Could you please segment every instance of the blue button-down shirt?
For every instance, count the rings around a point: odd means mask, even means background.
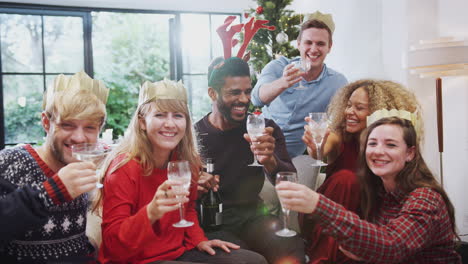
[[[337,90],[347,84],[347,80],[343,75],[324,65],[321,73],[318,78],[309,82],[302,80],[301,83],[307,89],[299,90],[293,88],[299,85],[298,83],[288,88],[279,95],[270,103],[266,104],[260,100],[259,93],[259,88],[264,84],[270,83],[282,77],[284,68],[289,64],[300,59],[299,57],[292,59],[282,57],[267,64],[263,70],[253,90],[252,99],[252,103],[256,106],[263,107],[263,113],[266,118],[273,119],[282,129],[286,139],[287,149],[291,158],[300,155],[305,151],[306,147],[302,140],[302,136],[304,132],[305,118],[310,112],[325,112],[331,98]]]

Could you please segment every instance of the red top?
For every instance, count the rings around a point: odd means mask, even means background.
[[[461,263],[461,259],[455,250],[455,237],[445,203],[440,194],[430,188],[418,188],[406,195],[399,191],[392,193],[381,192],[379,197],[380,205],[374,216],[372,223],[361,219],[354,213],[346,210],[340,205],[321,195],[315,213],[319,215],[325,233],[335,236],[342,247],[367,262],[374,263],[399,263],[403,264],[432,263]]]
[[[358,140],[352,139],[351,141],[345,142],[341,145],[341,153],[338,157],[332,164],[328,165],[326,171],[327,177],[323,184],[316,191],[335,202],[342,205],[348,210],[358,213],[360,204],[360,190],[357,176],[355,172],[357,167],[357,161],[359,150]],[[322,232],[323,227],[320,222],[314,221],[313,215],[307,214],[299,214],[299,220],[303,236],[307,239],[308,243],[305,250],[310,258],[309,264],[330,263],[338,264],[345,263],[350,260],[338,250],[338,242],[332,237]]]
[[[103,239],[99,254],[99,262],[104,263],[146,263],[158,260],[173,260],[179,257],[186,251],[192,249],[201,242],[207,240],[199,225],[195,208],[195,203],[197,196],[197,186],[193,179],[190,189],[189,203],[184,205],[186,219],[195,223],[192,227],[178,228],[171,226],[180,220],[179,210],[166,213],[163,217],[151,225],[147,215],[146,206],[153,198],[157,189],[167,178],[167,170],[155,169],[150,176],[143,176],[142,167],[134,160],[132,160],[105,178],[104,187],[102,234]],[[112,162],[111,167],[124,158],[124,154]]]
[[[330,164],[326,167],[326,172],[327,178],[340,170],[348,170],[356,172],[357,166],[357,160],[359,153],[359,142],[353,138],[347,142],[343,142],[340,147],[341,148],[341,152],[334,162]]]

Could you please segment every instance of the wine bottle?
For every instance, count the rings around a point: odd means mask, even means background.
[[[223,205],[219,193],[211,188],[207,193],[203,195],[201,201],[200,205],[201,223],[202,226],[205,231],[215,231],[219,230],[222,224],[222,215]],[[207,159],[206,163],[207,169],[207,173],[212,174],[213,176],[214,166],[212,159]]]

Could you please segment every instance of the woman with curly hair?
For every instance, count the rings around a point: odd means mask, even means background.
[[[329,164],[326,169],[326,179],[317,191],[337,203],[354,212],[359,214],[360,196],[360,190],[356,174],[361,132],[367,127],[367,117],[376,111],[382,109],[388,109],[404,110],[416,114],[419,121],[421,116],[420,106],[414,94],[398,83],[384,80],[370,80],[366,79],[356,81],[345,86],[333,97],[327,112],[330,118],[329,131],[323,141],[323,155]],[[338,249],[338,245],[333,237],[322,234],[322,227],[315,221],[313,216],[300,214],[299,218],[301,225],[302,232],[308,243],[306,250],[310,258],[310,263],[343,263],[344,256]],[[312,138],[312,131],[306,125],[303,140],[308,147],[308,153],[316,159],[316,148]],[[310,121],[307,116],[306,121]],[[418,135],[420,139],[423,135]]]
[[[454,208],[447,195],[428,168],[421,154],[417,132],[410,119],[392,116],[379,119],[371,124],[363,134],[358,162],[358,174],[363,196],[361,217],[325,196],[302,185],[290,182],[282,182],[276,185],[276,189],[283,205],[290,210],[317,215],[325,233],[335,237],[339,244],[339,249],[347,258],[345,263],[398,263],[403,264],[434,263],[448,263],[461,264],[461,258],[455,249],[458,238],[455,231],[455,218]]]

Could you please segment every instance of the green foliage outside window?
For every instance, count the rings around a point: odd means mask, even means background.
[[[166,15],[119,13],[98,12],[93,14],[93,47],[95,78],[103,81],[110,90],[107,106],[107,112],[108,116],[105,128],[112,128],[114,137],[123,135],[137,106],[139,87],[145,81],[155,82],[169,76],[169,37],[168,20],[170,16]]]

